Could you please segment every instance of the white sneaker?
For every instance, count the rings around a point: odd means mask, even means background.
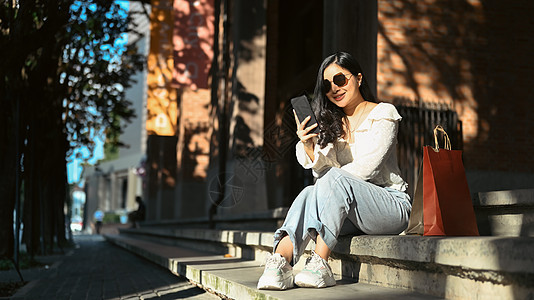
[[[303,270],[295,276],[295,284],[300,287],[305,287],[320,288],[325,287],[332,286],[336,285],[332,270],[327,262],[317,254],[314,251],[311,257],[307,258],[305,266]]]
[[[293,273],[293,267],[288,263],[284,257],[277,253],[270,255],[267,259],[265,264],[265,268],[263,273],[258,282],[257,287],[259,289],[263,289],[284,290],[293,287],[294,278]]]

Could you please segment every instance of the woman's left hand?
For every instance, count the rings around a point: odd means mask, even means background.
[[[308,133],[319,125],[316,123],[310,126],[306,127],[305,127],[311,117],[309,116],[305,118],[302,122],[300,122],[297,116],[295,111],[293,110],[297,127],[297,135],[304,145],[313,144],[313,137],[319,136],[317,135],[319,134],[311,133],[312,134]]]
[[[305,127],[308,122],[311,118],[310,116],[306,117],[301,123],[296,114],[295,110],[293,110],[297,127],[297,135],[304,146],[306,152],[313,162],[314,156],[314,147],[313,138],[319,135],[315,133],[308,133],[319,125],[316,123],[310,126]]]

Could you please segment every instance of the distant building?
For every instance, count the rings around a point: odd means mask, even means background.
[[[128,147],[120,147],[117,154],[113,157],[100,163],[96,166],[85,167],[84,173],[86,197],[87,201],[85,214],[86,220],[90,221],[95,211],[99,209],[107,213],[126,215],[126,211],[137,210],[137,205],[135,201],[135,196],[143,196],[143,178],[142,163],[145,157],[146,149],[146,125],[147,73],[146,69],[135,76],[136,83],[126,90],[126,98],[132,102],[132,107],[135,111],[136,117],[124,127],[124,131],[120,136],[120,141]],[[129,1],[129,10],[138,12],[134,17],[135,30],[145,36],[140,36],[134,33],[130,34],[127,39],[129,43],[137,43],[139,53],[148,53],[148,48],[150,29],[148,18],[143,13],[142,3],[135,1]],[[150,12],[150,6],[145,4],[145,8]]]

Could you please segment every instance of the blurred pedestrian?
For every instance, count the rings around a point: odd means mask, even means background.
[[[103,224],[104,213],[99,209],[97,209],[94,214],[95,225],[96,233],[99,234],[101,233],[102,224]]]
[[[132,228],[136,228],[139,227],[139,222],[144,221],[146,212],[146,207],[140,196],[136,196],[136,201],[138,204],[138,209],[135,211],[129,213],[128,216],[129,221],[132,223]]]

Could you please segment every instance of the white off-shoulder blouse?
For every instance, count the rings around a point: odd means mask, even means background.
[[[398,113],[394,105],[387,103],[379,103],[368,115],[354,133],[354,143],[349,143],[343,139],[339,139],[334,143],[330,143],[322,150],[318,144],[314,145],[314,161],[305,152],[303,143],[299,141],[296,146],[296,156],[299,163],[306,169],[311,169],[314,177],[321,177],[331,167],[337,167],[347,171],[357,177],[370,182],[379,186],[392,188],[404,192],[407,188],[407,183],[402,179],[398,165],[396,152],[398,123],[402,118]],[[317,144],[317,137],[313,141]]]

